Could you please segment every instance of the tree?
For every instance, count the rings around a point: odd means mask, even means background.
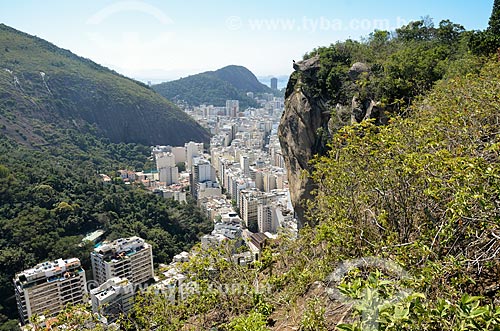
[[[408,23],[409,24],[398,29],[396,29],[397,37],[399,39],[407,42],[410,41],[423,41],[432,39],[434,35],[435,31],[434,25],[431,18],[426,17],[421,20]]]
[[[439,24],[439,28],[437,29],[436,34],[440,41],[447,44],[453,44],[458,41],[460,36],[465,30],[463,26],[459,24],[455,24],[449,20],[442,20]]]
[[[181,172],[187,171],[186,170],[186,166],[185,162],[178,162],[176,165],[177,168],[178,166],[178,171]]]
[[[0,326],[0,331],[16,331],[20,330],[18,323],[18,321],[12,319],[5,322],[1,325]]]
[[[472,34],[469,42],[469,46],[475,54],[484,55],[488,55],[497,52],[500,47],[500,0],[495,0],[489,22],[488,28],[484,31],[477,32]]]
[[[369,44],[375,48],[375,51],[379,50],[382,47],[390,40],[390,32],[383,30],[375,30],[374,32],[369,35],[369,39],[368,40]]]
[[[495,0],[493,6],[492,14],[491,15],[489,21],[489,25],[488,29],[491,34],[498,36],[500,35],[500,0]]]

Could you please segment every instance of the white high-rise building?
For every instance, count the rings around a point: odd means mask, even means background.
[[[173,153],[169,152],[167,153],[162,153],[156,154],[156,161],[157,167],[159,174],[159,181],[165,183],[168,185],[176,184],[178,181],[178,169],[176,166],[176,159]]]
[[[167,185],[177,184],[178,182],[179,177],[178,172],[178,168],[176,167],[167,167],[163,168],[159,168],[159,178],[160,182],[164,182]]]
[[[171,150],[175,158],[175,162],[177,163],[182,162],[186,162],[186,147],[182,146],[178,147],[173,147]]]
[[[151,246],[141,238],[136,236],[128,238],[120,238],[110,243],[106,243],[94,249],[91,255],[91,259],[94,281],[101,285],[108,280],[115,277],[126,278],[133,284],[141,284],[146,282],[153,278],[153,259]]]
[[[250,175],[249,161],[249,157],[246,155],[240,155],[240,167],[244,175],[245,176],[249,177]]]
[[[239,201],[240,215],[244,223],[247,228],[251,227],[252,223],[257,223],[257,218],[258,206],[260,203],[260,192],[249,190],[244,190],[240,192]]]
[[[260,205],[257,207],[258,211],[257,215],[258,229],[260,233],[268,232],[272,233],[276,233],[278,227],[277,208],[276,206],[271,204],[272,205]]]
[[[58,314],[68,304],[77,304],[84,303],[84,299],[86,295],[86,283],[85,272],[81,266],[80,260],[76,258],[72,258],[66,260],[60,259],[53,261],[41,263],[30,269],[25,270],[16,274],[14,279],[15,293],[20,319],[23,325],[29,323],[30,316],[47,314],[51,316]]]
[[[90,291],[90,295],[92,306],[92,311],[106,318],[108,324],[116,321],[120,314],[125,314],[130,311],[134,304],[134,294],[135,292],[134,285],[126,278],[115,277],[108,280],[104,283]]]
[[[277,189],[277,176],[271,173],[266,173],[263,178],[264,187],[264,191],[267,192]]]
[[[259,170],[255,172],[255,182],[256,188],[260,190],[260,191],[264,191],[264,178],[265,174],[263,171]]]
[[[239,101],[237,100],[226,100],[226,114],[227,116],[235,118],[238,117],[239,111]]]
[[[215,182],[216,180],[215,170],[212,166],[209,161],[199,158],[194,158],[193,163],[191,170],[190,183],[192,196],[197,200],[198,196],[199,183],[203,183],[208,181]]]
[[[203,155],[203,143],[196,143],[191,141],[191,142],[185,144],[186,154],[186,161],[187,169],[191,169],[191,168],[193,164],[193,158],[199,156]]]
[[[157,169],[165,168],[170,167],[175,167],[176,163],[176,161],[175,157],[173,153],[168,152],[166,153],[160,153],[156,154],[156,161]]]

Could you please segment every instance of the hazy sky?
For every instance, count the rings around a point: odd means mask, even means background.
[[[468,29],[484,29],[487,25],[494,0],[380,0],[376,1],[360,0],[323,0],[281,1],[263,0],[241,1],[234,0],[210,1],[206,0],[162,1],[158,0],[126,1],[88,0],[84,1],[68,0],[0,0],[0,22],[30,34],[36,35],[57,45],[136,79],[157,81],[173,79],[203,71],[216,69],[231,64],[244,65],[259,76],[272,75],[288,75],[291,71],[292,59],[297,60],[313,48],[349,38],[358,39],[377,29],[393,30],[401,25],[428,15],[437,23],[446,18],[463,25]]]

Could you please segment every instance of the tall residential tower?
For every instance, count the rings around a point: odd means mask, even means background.
[[[115,277],[127,278],[133,285],[142,284],[153,278],[153,264],[152,247],[141,238],[135,236],[128,238],[121,238],[109,243],[106,243],[94,249],[91,255],[91,260],[94,280],[99,284],[103,284],[108,280]]]
[[[25,270],[16,274],[14,279],[15,291],[20,320],[23,325],[29,323],[30,317],[36,314],[40,315],[44,314],[55,315],[61,311],[68,304],[79,304],[84,302],[84,297],[87,293],[86,286],[85,272],[81,266],[80,260],[76,258],[72,258],[66,260],[60,259],[53,261],[41,263],[30,269]]]

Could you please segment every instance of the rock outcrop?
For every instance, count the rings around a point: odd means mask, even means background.
[[[321,68],[319,55],[311,58],[292,64],[295,71],[291,76],[285,93],[285,110],[278,129],[278,133],[287,170],[291,198],[299,223],[299,229],[306,222],[305,213],[308,200],[312,198],[311,193],[314,188],[315,184],[310,177],[311,169],[310,162],[315,155],[324,155],[327,151],[327,143],[333,134],[343,126],[364,121],[368,119],[375,119],[375,124],[383,124],[385,119],[382,107],[367,94],[356,82],[362,79],[370,79],[370,69],[368,65],[360,62],[354,63],[348,71],[346,79],[343,83],[352,94],[351,104],[342,105],[336,104],[321,85],[318,75]]]
[[[316,75],[320,67],[319,57],[318,56],[294,64],[295,73],[291,77],[286,90],[285,101],[285,110],[278,129],[278,133],[288,173],[289,188],[293,205],[299,221],[299,228],[303,226],[305,221],[305,215],[306,201],[311,198],[311,192],[314,187],[314,183],[310,178],[310,168],[309,161],[317,154],[323,154],[327,151],[326,144],[329,135],[328,124],[330,117],[330,112],[327,97],[318,93]]]
[[[376,124],[384,124],[386,120],[384,114],[383,110],[380,106],[380,103],[373,100],[369,95],[371,93],[361,93],[362,87],[356,86],[354,95],[351,104],[351,123],[360,123],[365,120],[371,119],[375,119]],[[348,75],[354,85],[361,78],[368,79],[370,78],[370,69],[365,63],[359,62],[355,62],[348,71]]]
[[[368,74],[369,72],[369,68],[365,63],[359,62],[355,62],[351,67],[348,72],[349,78],[353,81],[354,81],[358,80],[363,73]]]
[[[351,123],[360,123],[365,120],[371,119],[375,119],[377,124],[382,124],[385,120],[384,121],[383,110],[380,106],[380,103],[376,102],[370,98],[365,98],[361,100],[359,96],[355,95],[352,100],[351,111]]]

